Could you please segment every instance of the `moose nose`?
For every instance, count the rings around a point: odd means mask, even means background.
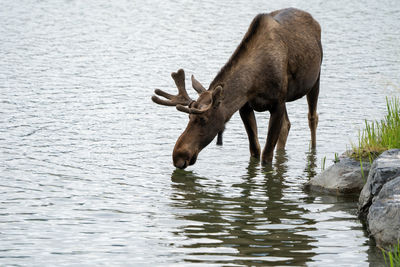
[[[180,169],[185,169],[188,165],[188,161],[182,158],[178,158],[180,159],[174,160],[174,166]]]
[[[181,149],[183,148],[174,150],[173,155],[173,160],[174,166],[180,169],[185,169],[187,166],[192,165],[196,162],[197,157],[197,153],[187,149]]]
[[[189,151],[188,151],[185,149],[175,149],[173,153],[173,160],[174,166],[180,169],[185,169],[189,164],[191,156],[190,155]]]

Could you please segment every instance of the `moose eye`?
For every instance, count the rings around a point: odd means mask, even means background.
[[[206,124],[208,120],[208,118],[201,116],[199,116],[197,121],[202,125]]]

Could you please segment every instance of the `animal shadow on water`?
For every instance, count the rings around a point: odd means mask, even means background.
[[[270,265],[292,265],[301,266],[310,261],[316,254],[312,251],[315,240],[304,232],[315,230],[316,220],[301,216],[307,211],[296,202],[285,197],[285,191],[292,187],[285,181],[287,170],[287,154],[283,151],[277,151],[274,163],[261,167],[259,159],[251,158],[246,172],[241,178],[240,182],[227,187],[226,182],[219,181],[211,178],[201,177],[192,172],[177,169],[171,174],[172,185],[171,203],[176,219],[184,222],[173,234],[184,238],[189,242],[173,244],[183,250],[183,261],[209,264]]]

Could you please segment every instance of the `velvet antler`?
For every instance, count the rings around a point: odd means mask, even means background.
[[[152,97],[152,101],[158,104],[163,105],[170,106],[174,106],[178,105],[187,106],[194,101],[188,95],[185,86],[185,74],[183,69],[179,69],[177,73],[173,72],[171,75],[174,80],[176,85],[178,89],[178,95],[172,95],[166,92],[159,89],[155,89],[155,94],[156,94],[165,98],[169,100],[160,99],[159,97],[158,97],[154,95]]]
[[[209,104],[200,108],[190,107],[184,106],[179,104],[175,106],[178,110],[189,114],[200,114],[204,113],[209,110],[213,107],[217,107],[221,101],[223,88],[221,86],[217,86],[213,91],[206,91],[205,94],[209,94],[209,96],[211,99]]]
[[[193,74],[191,77],[192,85],[192,87],[196,90],[198,94],[200,94],[206,91],[206,90],[202,84],[194,78]]]

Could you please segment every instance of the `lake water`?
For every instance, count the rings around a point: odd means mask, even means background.
[[[385,111],[385,96],[399,95],[400,75],[400,6],[397,1],[224,1],[27,1],[2,0],[0,8],[0,265],[21,266],[153,266],[160,265],[241,266],[245,265],[298,266],[379,266],[383,260],[356,216],[356,196],[340,197],[308,192],[303,185],[322,168],[322,160],[326,156],[326,166],[331,165],[335,153],[343,153],[355,140],[366,119],[381,119]],[[227,125],[222,148],[212,143],[199,155],[197,163],[185,171],[175,170],[172,164],[171,153],[176,140],[187,124],[187,116],[173,108],[156,105],[150,99],[155,87],[174,93],[176,88],[170,76],[171,72],[184,68],[188,78],[192,73],[207,87],[239,43],[256,13],[273,11],[290,5],[309,11],[321,24],[324,53],[318,109],[317,151],[310,151],[306,99],[287,104],[292,126],[285,153],[277,153],[271,168],[263,168],[249,158],[247,137],[239,115],[235,114]],[[261,146],[265,144],[269,113],[257,113]]]

